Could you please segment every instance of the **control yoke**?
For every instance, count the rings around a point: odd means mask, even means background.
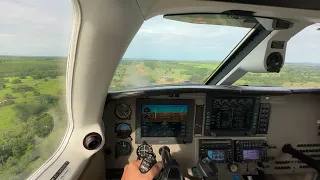
[[[159,153],[161,156],[163,164],[163,169],[162,180],[184,180],[184,178],[181,173],[180,171],[178,162],[172,158],[169,147],[165,146],[164,146],[159,149]]]
[[[291,144],[286,144],[282,147],[282,151],[285,153],[289,153],[288,154],[292,155],[292,157],[296,158],[313,168],[318,171],[319,174],[320,170],[320,163],[314,159],[303,153],[294,148],[293,148]]]

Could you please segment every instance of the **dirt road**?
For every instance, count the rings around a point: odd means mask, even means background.
[[[136,64],[136,67],[141,76],[145,76],[148,74],[146,73],[145,72],[140,66],[139,68],[139,64]]]

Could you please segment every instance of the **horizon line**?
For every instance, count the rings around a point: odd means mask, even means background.
[[[225,60],[191,60],[185,59],[187,60],[177,59],[159,59],[137,58],[123,58],[120,60],[151,60],[171,61],[195,61],[199,62],[204,61],[218,62],[222,62]],[[27,55],[29,56],[21,55],[0,55],[0,58],[7,57],[14,58],[12,57],[29,58],[67,58],[67,56],[39,56]],[[320,62],[286,62],[284,63],[303,64],[320,64]]]

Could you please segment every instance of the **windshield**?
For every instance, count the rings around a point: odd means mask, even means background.
[[[142,87],[159,85],[200,84],[204,84],[206,80],[236,46],[248,33],[251,29],[249,28],[219,25],[205,24],[194,24],[166,19],[161,16],[157,16],[144,23],[130,44],[114,75],[109,91],[125,90]]]

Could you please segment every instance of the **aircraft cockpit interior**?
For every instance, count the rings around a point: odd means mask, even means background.
[[[284,65],[286,53],[287,42],[311,23],[303,20],[296,21],[291,18],[273,18],[255,15],[256,12],[229,9],[216,14],[208,13],[207,9],[190,13],[191,9],[175,12],[175,8],[167,9],[160,2],[148,12],[148,18],[163,11],[167,13],[161,18],[177,23],[182,22],[197,26],[205,24],[250,29],[233,51],[206,81],[206,85],[200,85],[191,81],[183,85],[169,84],[165,86],[145,87],[132,90],[119,90],[108,93],[104,109],[103,120],[105,124],[105,143],[103,148],[107,180],[120,178],[123,172],[123,168],[127,163],[138,159],[143,160],[139,169],[144,172],[149,170],[156,161],[164,162],[164,168],[155,179],[183,179],[183,177],[191,179],[230,179],[250,177],[254,179],[302,179],[315,178],[319,167],[317,161],[320,156],[320,143],[319,138],[320,126],[319,122],[320,114],[317,110],[320,104],[319,90],[312,89],[253,86],[229,86],[238,80],[244,73],[255,72],[279,73]],[[140,62],[134,63],[140,74],[141,81],[147,76],[151,76],[157,74],[151,70],[160,71],[161,62],[151,63],[146,60],[143,67]],[[170,82],[170,78],[176,80],[168,68],[167,77],[159,77],[165,81]],[[136,36],[143,30],[144,26],[138,32]],[[116,71],[116,75],[120,75],[120,71]]]
[[[34,170],[28,179],[45,179],[58,180],[77,179],[81,180],[92,179],[121,180],[127,164],[140,159],[139,169],[142,174],[148,173],[157,162],[162,162],[162,170],[152,179],[161,180],[232,180],[320,180],[320,105],[320,2],[309,0],[303,2],[294,0],[290,1],[264,0],[257,1],[227,0],[73,0],[73,22],[71,43],[69,50],[66,80],[66,109],[68,120],[68,127],[61,143],[55,152],[38,170]],[[6,166],[0,164],[0,170]]]

